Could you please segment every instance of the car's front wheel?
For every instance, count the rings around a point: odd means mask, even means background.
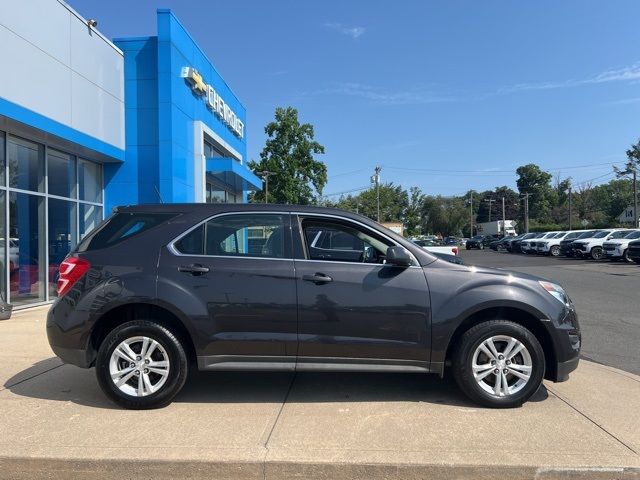
[[[185,383],[188,371],[188,362],[184,348],[176,336],[168,329],[154,322],[145,320],[136,320],[122,324],[108,334],[100,346],[96,362],[96,373],[99,384],[106,395],[118,405],[131,409],[147,409],[163,407],[169,404]]]
[[[560,255],[560,247],[556,245],[555,245],[551,247],[550,251],[550,255],[554,257],[556,257]]]
[[[603,249],[600,247],[593,247],[591,250],[590,255],[593,260],[601,260],[603,257]]]
[[[473,401],[487,407],[507,408],[520,406],[530,398],[539,388],[543,379],[545,370],[545,359],[543,350],[537,338],[527,329],[519,324],[504,320],[493,320],[478,324],[464,333],[454,354],[453,363],[453,372],[457,383],[463,392]]]

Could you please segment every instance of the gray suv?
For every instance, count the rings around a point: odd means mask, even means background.
[[[529,275],[446,262],[365,217],[334,209],[287,205],[173,204],[122,207],[88,235],[59,267],[58,298],[48,313],[47,330],[50,346],[63,361],[85,368],[95,367],[98,382],[107,396],[123,407],[138,409],[166,406],[183,387],[189,370],[239,370],[408,372],[451,373],[464,393],[477,403],[491,407],[519,407],[539,389],[543,378],[563,382],[578,365],[581,336],[574,306],[560,285]]]

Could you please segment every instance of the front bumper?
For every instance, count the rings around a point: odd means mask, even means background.
[[[575,356],[577,357],[562,362],[558,362],[556,368],[556,377],[555,382],[563,382],[569,380],[569,374],[574,371],[577,367],[579,363],[579,356]]]
[[[581,336],[580,327],[576,311],[571,303],[558,317],[544,323],[554,345],[555,357],[552,362],[548,363],[545,378],[554,382],[562,382],[567,380],[569,373],[577,368],[581,347]]]

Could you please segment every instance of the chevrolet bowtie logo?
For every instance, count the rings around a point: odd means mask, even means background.
[[[204,95],[207,91],[207,87],[198,71],[192,67],[182,67],[181,77],[187,79],[190,83],[194,91],[199,94]]]

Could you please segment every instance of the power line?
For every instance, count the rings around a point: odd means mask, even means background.
[[[323,194],[322,197],[326,197],[337,196],[346,194],[351,193],[353,193],[369,189],[371,187],[369,186],[363,186],[365,187],[360,187],[355,189],[338,192],[327,194]]]

